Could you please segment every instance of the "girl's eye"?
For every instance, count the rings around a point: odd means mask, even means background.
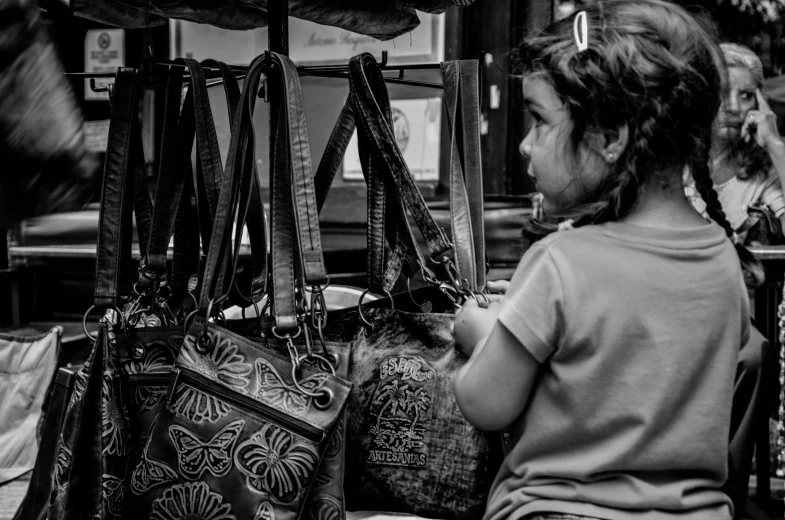
[[[743,101],[750,101],[754,99],[754,94],[751,92],[743,92],[739,94],[739,98]]]
[[[538,128],[543,121],[541,117],[537,113],[533,111],[528,112],[530,118],[529,125],[527,129],[527,132],[533,128]]]

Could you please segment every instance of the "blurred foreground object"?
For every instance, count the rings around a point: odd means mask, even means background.
[[[92,198],[94,191],[92,182],[99,163],[86,149],[82,125],[82,117],[47,32],[40,18],[40,12],[34,0],[0,0],[0,227],[29,216],[79,209]]]

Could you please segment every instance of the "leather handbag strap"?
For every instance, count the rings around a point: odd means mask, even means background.
[[[258,302],[264,297],[268,275],[267,256],[267,225],[263,202],[262,186],[255,160],[248,167],[252,168],[252,176],[251,195],[246,222],[251,248],[252,271],[253,273],[250,291],[248,295],[240,294],[241,300]],[[241,92],[238,81],[233,70],[227,64],[214,60],[206,60],[201,63],[205,66],[217,67],[221,72],[229,111],[230,125],[233,125],[236,111],[240,101]],[[240,255],[235,255],[232,269],[236,270]]]
[[[390,290],[400,274],[404,259],[407,254],[406,236],[402,231],[401,220],[406,217],[393,186],[390,190],[391,180],[383,177],[383,170],[377,170],[371,163],[378,159],[371,153],[361,153],[362,169],[368,190],[367,201],[368,212],[367,223],[368,259],[367,263],[368,283],[369,290],[373,292],[385,292]],[[316,172],[314,181],[317,197],[317,209],[321,210],[354,131],[356,127],[352,105],[352,97],[349,95],[338,118]],[[380,230],[384,230],[391,251],[388,261],[387,271],[383,274],[384,248]],[[369,147],[360,145],[361,152],[365,152]],[[359,139],[365,144],[364,136],[357,135]]]
[[[444,100],[446,104],[450,139],[450,208],[452,237],[455,253],[455,263],[459,273],[473,291],[483,290],[485,283],[485,250],[483,204],[483,190],[481,162],[479,95],[479,64],[477,60],[457,60],[442,63],[441,72],[445,91]]]
[[[452,246],[444,232],[436,223],[431,215],[397,144],[392,127],[388,125],[372,85],[384,85],[384,78],[373,56],[369,53],[364,53],[351,59],[349,65],[350,90],[358,128],[367,135],[372,151],[385,159],[378,164],[395,183],[406,207],[409,211],[426,242],[432,259],[438,263],[452,258]],[[377,87],[376,92],[382,92],[381,88]]]
[[[286,57],[272,52],[271,57],[274,68],[268,76],[268,94],[270,98],[273,137],[271,155],[271,192],[273,286],[272,303],[276,326],[281,333],[290,333],[297,329],[297,311],[295,297],[295,287],[303,290],[305,285],[318,286],[328,281],[322,252],[315,187],[313,180],[303,101],[299,78],[295,65]]]
[[[151,229],[147,255],[142,264],[147,276],[155,276],[163,278],[167,270],[167,254],[185,182],[184,160],[187,151],[189,163],[193,140],[193,125],[188,125],[189,120],[184,116],[190,112],[183,111],[184,115],[182,125],[180,120],[181,94],[184,72],[182,67],[170,67],[168,73],[158,171]],[[201,80],[197,77],[191,77],[194,83]],[[186,101],[186,108],[192,101],[192,97]]]
[[[104,171],[98,229],[94,301],[94,305],[100,309],[114,308],[118,305],[119,282],[122,258],[130,256],[130,222],[132,199],[128,173],[131,156],[130,152],[132,136],[138,124],[136,70],[129,68],[119,68],[116,75]]]
[[[135,171],[134,178],[134,199],[133,210],[135,217],[136,227],[141,258],[146,256],[150,233],[152,214],[152,203],[147,183],[147,175],[143,148],[140,132],[134,132],[131,137],[131,145],[134,159],[133,163]]]
[[[261,74],[267,72],[267,89],[270,100],[272,127],[274,139],[271,154],[271,181],[273,194],[271,203],[272,249],[273,311],[278,331],[283,334],[297,330],[297,310],[295,304],[295,269],[300,273],[300,285],[323,285],[327,280],[321,247],[316,200],[312,177],[301,89],[295,66],[287,57],[271,53],[256,59],[249,67],[234,122],[231,141],[205,268],[204,282],[200,302],[202,310],[221,303],[227,297],[226,288],[232,287],[232,280],[223,280],[219,268],[236,214],[237,227],[241,230],[251,198],[254,168],[253,142],[254,136],[252,117]],[[281,188],[288,188],[288,193],[282,193]]]

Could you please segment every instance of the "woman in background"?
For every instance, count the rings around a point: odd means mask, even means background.
[[[779,134],[775,115],[761,93],[764,78],[761,60],[749,49],[738,44],[722,43],[721,47],[727,66],[727,81],[723,86],[724,100],[713,127],[710,160],[711,178],[725,214],[741,241],[749,245],[764,243],[779,243],[783,241],[781,230],[785,224],[785,197],[782,186],[785,181],[785,144]],[[692,177],[688,173],[685,178],[685,190],[696,209],[705,213],[705,203],[697,192]]]

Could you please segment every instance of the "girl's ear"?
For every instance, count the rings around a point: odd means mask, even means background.
[[[627,148],[629,140],[629,128],[626,123],[619,126],[615,129],[605,131],[603,135],[604,141],[601,151],[601,155],[605,158],[607,162],[615,162]]]

